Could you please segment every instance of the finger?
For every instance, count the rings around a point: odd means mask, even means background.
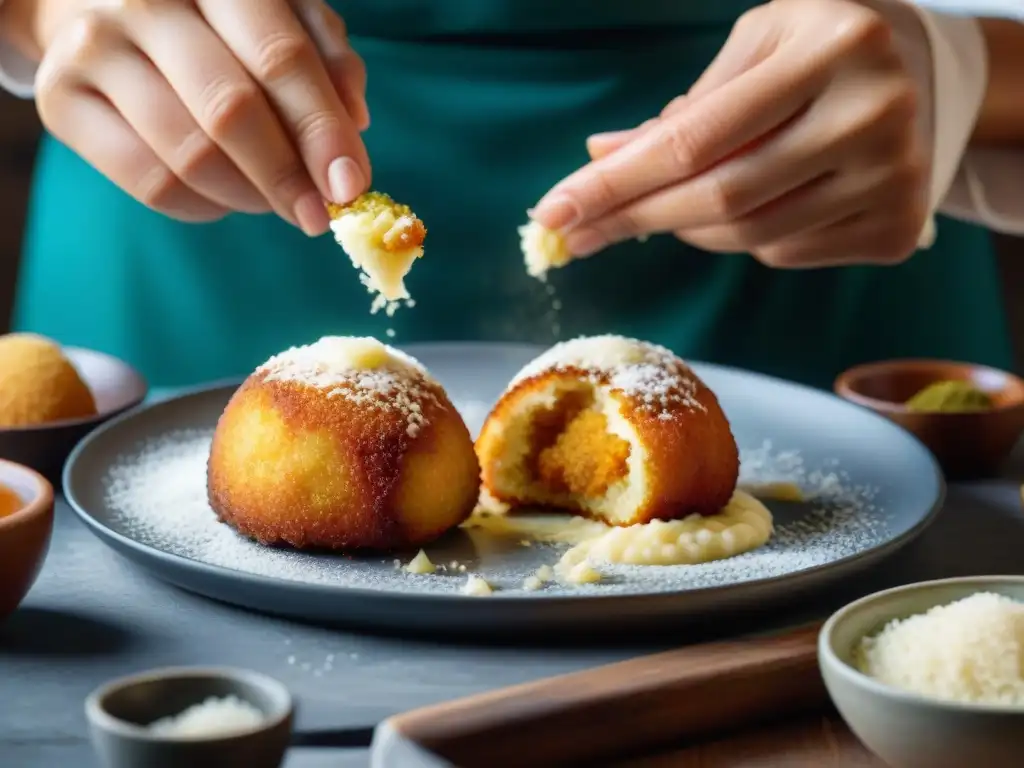
[[[676,230],[704,243],[714,243],[714,251],[737,252],[750,252],[784,239],[827,227],[869,209],[877,203],[878,188],[873,184],[865,183],[863,175],[853,179],[829,175],[816,180],[766,205],[749,215],[729,224]],[[876,181],[879,175],[867,173]]]
[[[565,243],[577,255],[588,255],[575,248],[602,248],[613,243],[647,234],[721,226],[747,226],[745,218],[755,211],[768,207],[775,211],[774,202],[780,202],[792,193],[833,174],[846,161],[854,148],[841,142],[831,143],[815,121],[805,121],[770,137],[759,147],[742,152],[702,174],[676,185],[668,187],[611,212],[570,233]],[[854,182],[843,176],[843,183],[853,187],[851,194],[861,194],[860,190],[876,188],[878,181],[869,171]],[[815,204],[836,204],[835,200],[829,199]]]
[[[739,220],[731,227],[742,249],[749,250],[768,246],[780,241],[824,228],[868,210],[908,211],[907,216],[914,216],[915,206],[908,206],[908,202],[920,196],[921,170],[911,165],[870,165],[866,163],[857,167],[857,171],[833,175],[803,187],[759,209]]]
[[[709,65],[690,88],[688,93],[692,98],[697,99],[733,80],[768,58],[777,48],[778,38],[775,26],[762,17],[762,7],[759,6],[740,17],[734,25],[727,41]]]
[[[124,50],[115,55],[109,54],[90,69],[90,79],[136,133],[175,175],[194,191],[225,208],[260,214],[270,208],[265,199],[198,125],[165,80],[150,62],[133,46],[125,42]]]
[[[659,120],[678,112],[686,105],[688,96],[684,94],[673,99],[662,111],[658,118],[652,118],[632,129],[594,134],[587,138],[587,148],[592,160],[596,160],[609,154],[629,142],[639,137],[658,124]]]
[[[355,123],[344,106],[329,76],[316,46],[285,0],[199,0],[198,7],[212,27],[261,86],[296,144],[309,172],[324,197],[338,203],[348,203],[368,188],[370,176],[369,159]]]
[[[296,14],[319,51],[331,80],[340,96],[346,109],[361,132],[369,128],[370,116],[366,98],[367,73],[363,60],[353,49],[348,39],[347,28],[343,19],[321,0],[292,0]]]
[[[894,161],[887,157],[868,157],[850,163],[847,170],[839,174],[830,174],[773,201],[748,215],[726,225],[677,230],[676,235],[689,242],[720,252],[749,252],[828,227],[869,210],[884,211],[889,219],[901,212],[907,218],[909,228],[920,230],[928,206],[923,192],[925,172],[921,164],[907,160]]]
[[[45,75],[37,79],[37,99],[44,124],[51,133],[119,187],[144,205],[171,217],[187,222],[205,222],[222,218],[227,211],[189,188],[167,167],[135,132],[107,100],[82,85],[71,87],[65,83],[58,85],[43,85]]]
[[[135,41],[164,76],[198,124],[270,203],[278,214],[312,236],[326,232],[329,223],[323,204],[323,197],[294,148],[291,140],[260,88],[201,17],[190,6],[161,3],[161,13],[142,20],[135,28]],[[188,39],[189,55],[182,55],[181,43]]]
[[[806,269],[833,266],[847,266],[888,264],[893,265],[903,262],[915,252],[918,231],[905,227],[898,214],[889,214],[883,210],[875,210],[843,220],[832,226],[803,234],[758,250],[754,255],[759,261],[773,267],[784,269]]]
[[[659,118],[651,118],[635,128],[617,131],[594,134],[588,137],[586,141],[587,150],[592,160],[597,160],[610,154],[630,142],[641,136],[659,123]]]
[[[533,217],[548,228],[563,230],[597,218],[640,197],[701,172],[785,122],[805,106],[815,92],[817,80],[811,77],[792,77],[785,63],[770,60],[667,118],[642,136],[609,155],[584,167],[557,185],[539,202]]]

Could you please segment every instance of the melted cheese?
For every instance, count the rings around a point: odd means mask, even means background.
[[[353,266],[361,270],[360,279],[371,294],[376,294],[371,309],[372,313],[384,308],[390,316],[402,301],[411,299],[404,281],[416,259],[423,255],[423,245],[401,246],[403,236],[414,224],[413,216],[397,215],[393,210],[386,209],[348,212],[331,221],[331,227],[337,242],[351,259]]]
[[[735,556],[764,545],[773,534],[773,519],[770,511],[759,500],[738,489],[720,513],[708,516],[693,515],[684,519],[667,521],[658,520],[632,526],[616,527],[574,516],[560,515],[508,515],[486,500],[463,526],[470,529],[480,529],[492,534],[572,545],[555,567],[560,579],[576,584],[586,570],[573,571],[584,564],[606,563],[651,566],[688,565]]]

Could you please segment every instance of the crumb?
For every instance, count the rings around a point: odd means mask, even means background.
[[[493,593],[493,589],[490,584],[481,577],[471,574],[462,589],[462,594],[469,596],[488,596]]]
[[[436,567],[422,549],[418,553],[405,567],[406,572],[418,575],[424,575],[436,572]]]

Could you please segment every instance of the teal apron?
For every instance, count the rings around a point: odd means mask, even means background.
[[[583,334],[617,332],[660,342],[689,358],[733,364],[826,387],[844,367],[866,360],[909,355],[950,357],[1009,367],[1012,358],[988,233],[960,222],[941,220],[937,244],[900,267],[772,271],[744,255],[707,255],[666,236],[622,245],[554,274],[549,288],[525,275],[516,231],[529,207],[555,182],[587,160],[583,141],[590,133],[636,126],[689,87],[722,45],[736,16],[750,3],[629,0],[553,3],[548,0],[351,0],[333,4],[344,16],[369,72],[368,96],[373,123],[365,138],[374,164],[374,186],[411,205],[429,226],[426,253],[407,280],[417,305],[389,317],[368,314],[370,300],[347,259],[328,235],[312,241],[272,216],[235,216],[201,227],[171,221],[138,205],[55,140],[44,141],[38,162],[16,310],[15,326],[121,356],[139,367],[155,386],[183,385],[246,373],[275,351],[328,334],[395,334],[395,341],[486,339],[543,343]]]

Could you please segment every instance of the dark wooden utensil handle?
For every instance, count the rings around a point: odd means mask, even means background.
[[[828,698],[817,666],[816,647],[820,624],[775,636],[698,645],[520,685],[417,710],[392,718],[390,724],[407,738],[462,768],[520,766],[539,768],[609,760],[613,757],[728,729],[741,728],[770,718],[826,706]]]

